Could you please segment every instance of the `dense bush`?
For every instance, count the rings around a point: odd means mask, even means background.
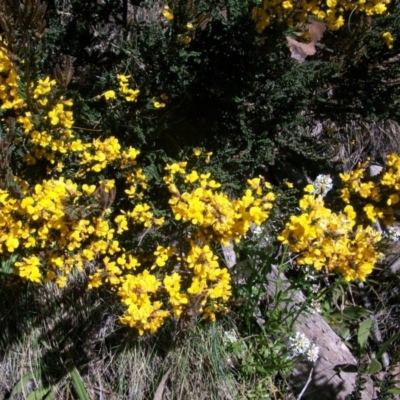
[[[297,257],[295,265],[312,267],[339,282],[364,281],[382,257],[382,238],[395,218],[400,173],[398,155],[386,156],[390,146],[373,147],[350,141],[363,164],[350,172],[337,165],[340,142],[350,124],[398,122],[399,37],[400,6],[389,1],[361,2],[347,1],[283,2],[205,1],[162,3],[150,0],[137,4],[102,2],[53,2],[0,0],[0,151],[0,249],[2,277],[7,284],[37,283],[69,288],[78,274],[87,284],[88,289],[105,288],[119,300],[120,322],[136,329],[140,335],[180,322],[180,327],[197,316],[215,321],[217,315],[233,310],[242,318],[237,326],[259,332],[250,346],[233,346],[245,377],[262,370],[243,366],[259,352],[263,364],[271,353],[282,361],[268,364],[268,377],[276,367],[288,372],[295,362],[283,348],[299,310],[290,307],[264,312],[270,323],[270,338],[264,327],[255,327],[255,309],[259,306],[266,275],[281,243]],[[257,286],[247,279],[248,292],[234,282],[222,256],[222,247],[234,244],[239,254],[253,260],[250,276],[256,276]],[[367,174],[368,157],[385,165],[382,172],[369,180]],[[289,314],[290,323],[276,325],[283,313]],[[309,342],[295,357],[307,352],[315,349]],[[319,173],[341,171],[332,179]],[[281,344],[267,349],[273,338]]]

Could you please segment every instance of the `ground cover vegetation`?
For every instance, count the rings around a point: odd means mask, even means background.
[[[400,45],[400,6],[391,0],[215,1],[207,0],[162,2],[150,0],[141,2],[0,0],[0,319],[0,395],[6,398],[49,398],[220,399],[292,398],[289,375],[299,359],[318,360],[318,346],[293,328],[300,313],[320,312],[359,358],[358,372],[373,375],[383,400],[400,392],[392,375],[400,363],[398,340],[399,274],[390,274],[387,258],[399,236],[396,226],[400,206],[399,109]],[[268,277],[275,265],[289,280],[277,283],[273,298],[268,293]],[[285,285],[305,293],[304,304],[295,304]],[[236,255],[236,264],[231,266],[225,255],[229,247]],[[371,329],[380,331],[381,339],[367,341]],[[356,399],[362,388],[362,379],[353,395]],[[370,300],[368,307],[361,300],[367,296]],[[390,357],[390,366],[379,357]]]

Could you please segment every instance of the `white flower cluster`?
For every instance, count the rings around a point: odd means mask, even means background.
[[[314,344],[312,344],[309,349],[308,349],[306,354],[307,356],[307,360],[311,362],[315,362],[318,360],[319,354],[319,347]]]
[[[265,226],[258,226],[252,223],[250,226],[250,231],[247,235],[247,239],[248,238],[254,242],[257,243],[257,246],[266,250],[271,250],[272,252],[272,245],[273,241],[271,240],[271,236],[265,228]]]
[[[393,242],[397,242],[400,237],[400,227],[397,225],[393,225],[395,226],[389,226],[385,228],[387,229],[386,236]]]
[[[314,189],[314,193],[316,194],[320,194],[324,197],[333,187],[333,183],[332,179],[330,175],[325,175],[319,174],[313,183]]]
[[[234,343],[238,341],[238,339],[236,331],[232,330],[228,330],[230,331],[224,331],[225,336],[226,338],[230,343]]]
[[[317,313],[321,313],[321,311],[322,311],[320,302],[316,300],[311,300],[311,303],[309,307],[307,307],[307,311],[313,315],[314,314],[317,312]]]
[[[289,338],[290,344],[290,349],[291,353],[289,358],[293,358],[304,355],[306,356],[308,361],[313,362],[317,361],[319,352],[319,348],[314,344],[312,344],[308,338],[304,334],[297,331],[295,335]]]

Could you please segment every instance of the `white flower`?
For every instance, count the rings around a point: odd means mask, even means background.
[[[321,311],[321,305],[319,301],[313,300],[312,299],[311,304],[312,309],[318,313],[321,313],[322,309]]]
[[[389,226],[385,229],[387,229],[387,232],[385,232],[385,236],[386,236],[393,242],[397,241],[400,237],[400,227],[395,225],[396,226]]]
[[[307,307],[307,311],[313,315],[317,312],[317,313],[321,313],[321,306],[320,302],[315,300],[311,300],[311,303],[309,307]]]
[[[314,188],[314,193],[316,194],[320,194],[324,197],[333,187],[333,183],[332,178],[328,175],[318,175],[313,184]]]
[[[313,293],[317,293],[319,290],[319,284],[313,284],[311,287],[311,289]]]
[[[291,354],[287,357],[290,359],[300,356],[306,356],[307,360],[311,362],[317,361],[319,353],[319,347],[311,343],[309,339],[304,334],[297,331],[295,335],[289,338],[290,344],[290,348]]]
[[[234,343],[238,340],[236,332],[234,330],[230,330],[228,331],[224,331],[224,333],[226,337],[230,343]]]
[[[303,354],[307,351],[311,344],[309,340],[304,334],[297,331],[295,335],[289,338],[289,340],[291,343],[291,350],[292,354],[291,354],[290,358],[293,358]]]
[[[315,362],[318,360],[319,352],[319,347],[314,344],[312,344],[309,349],[308,349],[306,354],[307,356],[307,360],[311,362]]]
[[[251,226],[251,229],[254,235],[257,236],[261,236],[261,235],[263,232],[263,228],[260,226],[254,226],[256,227]]]

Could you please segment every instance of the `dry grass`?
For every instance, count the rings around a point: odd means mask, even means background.
[[[69,371],[71,366],[76,367],[81,376],[90,399],[105,399],[109,400],[132,399],[138,400],[153,399],[158,385],[167,370],[171,372],[164,389],[164,399],[241,399],[240,387],[228,362],[229,355],[226,349],[223,323],[203,324],[193,321],[183,334],[178,334],[173,323],[165,327],[159,335],[140,339],[130,328],[121,327],[118,322],[119,307],[106,291],[87,291],[84,279],[77,275],[63,291],[52,285],[41,286],[35,285],[8,285],[1,281],[0,309],[7,310],[1,317],[0,346],[0,395],[8,396],[22,378],[26,379],[16,399],[24,399],[32,391],[45,387],[52,387],[56,392],[56,398],[77,398]]]
[[[334,156],[331,161],[338,163],[343,163],[343,171],[349,171],[355,168],[360,161],[364,161],[368,157],[378,162],[384,159],[388,154],[400,152],[400,124],[394,120],[390,120],[377,122],[369,122],[363,121],[355,115],[353,120],[343,125],[339,125],[329,120],[322,121],[314,121],[307,130],[306,135],[317,140],[320,138],[330,138],[334,152]]]

